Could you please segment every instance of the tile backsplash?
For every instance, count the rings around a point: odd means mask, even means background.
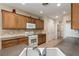
[[[38,34],[39,33],[43,33],[43,30],[2,30],[0,33],[2,34],[0,35],[5,35],[6,34],[10,35],[14,34],[18,35],[16,34],[25,34],[23,33],[28,32],[33,31],[33,32]]]

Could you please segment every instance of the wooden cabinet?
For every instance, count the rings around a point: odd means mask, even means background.
[[[46,34],[39,34],[38,37],[38,45],[40,45],[46,42]]]
[[[17,27],[16,24],[17,26],[16,20],[16,16],[15,18],[16,14],[10,12],[4,11],[2,11],[2,17],[3,21],[2,19],[2,25],[3,29],[11,28],[12,29]]]
[[[3,26],[2,25],[3,29],[25,29],[26,27],[26,21],[27,17],[22,15],[16,14],[11,12],[5,11],[3,9],[2,14],[2,20],[3,18],[2,22]]]
[[[35,19],[30,17],[28,17],[27,22],[28,23],[35,23]]]
[[[26,19],[27,23],[32,23],[32,21],[31,17],[28,17],[27,21]]]
[[[71,28],[77,30],[79,29],[79,3],[72,3],[71,6]]]
[[[35,21],[36,25],[36,29],[44,29],[44,21],[42,20],[36,19]]]
[[[16,39],[10,39],[8,40],[3,40],[2,43],[2,48],[6,48],[17,45],[17,43],[18,43]]]
[[[26,26],[27,23],[32,23],[36,24],[36,29],[42,29],[43,31],[44,26],[44,22],[45,21],[41,20],[35,18],[29,17],[22,15],[14,13],[8,11],[2,10],[2,26],[3,24],[2,28],[5,29],[27,29]]]
[[[6,48],[10,47],[21,44],[25,44],[28,45],[28,38],[26,37],[22,37],[22,38],[10,39],[6,40],[2,40],[2,48]]]
[[[26,37],[22,37],[24,38],[19,38],[18,41],[19,44],[24,44],[28,45],[28,38]]]
[[[28,16],[27,23],[32,23],[36,24],[36,29],[44,29],[44,21],[42,20],[29,17]]]
[[[20,15],[17,14],[16,16],[17,28],[18,29],[25,29],[26,27],[26,21],[27,17]]]

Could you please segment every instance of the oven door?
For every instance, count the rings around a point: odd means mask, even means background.
[[[32,35],[30,36],[29,37],[29,46],[37,46],[38,45],[37,42],[38,44],[38,39],[37,35]]]

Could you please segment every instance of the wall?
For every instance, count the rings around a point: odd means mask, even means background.
[[[72,30],[71,27],[71,23],[66,23],[64,27],[64,38],[69,37],[79,37],[79,32],[76,30]]]
[[[64,16],[64,18],[62,19],[64,19],[63,23],[64,31],[64,38],[69,37],[78,37],[79,39],[79,31],[77,30],[75,30],[71,29],[71,22],[67,22],[65,21],[71,20],[71,16],[67,15],[69,16]]]
[[[56,23],[52,20],[54,19],[44,18],[44,32],[45,32],[47,36],[46,40],[47,38],[46,42],[47,40],[47,42],[53,39],[56,39]]]

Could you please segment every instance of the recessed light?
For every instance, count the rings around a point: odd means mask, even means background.
[[[25,3],[22,3],[22,5],[25,5]]]
[[[64,11],[63,14],[66,14],[66,11]]]
[[[40,11],[40,14],[43,14],[43,11]]]
[[[57,18],[58,18],[58,16],[54,17]]]
[[[57,7],[60,7],[62,5],[59,3],[58,2]]]

